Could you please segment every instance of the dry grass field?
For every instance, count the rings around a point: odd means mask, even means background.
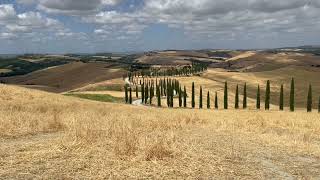
[[[320,179],[320,121],[318,112],[309,113],[298,111],[294,113],[273,111],[221,110],[205,110],[175,109],[140,107],[118,104],[103,103],[91,101],[12,86],[0,85],[0,179],[148,179],[234,179]]]

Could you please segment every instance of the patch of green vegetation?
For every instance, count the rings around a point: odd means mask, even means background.
[[[104,86],[100,86],[92,88],[86,89],[89,91],[123,91],[123,85],[119,84],[114,84],[112,85]]]
[[[119,103],[124,101],[123,98],[114,97],[110,95],[106,94],[78,94],[68,93],[70,94],[66,94],[64,95],[69,96],[81,98],[91,100],[103,102],[108,102]]]

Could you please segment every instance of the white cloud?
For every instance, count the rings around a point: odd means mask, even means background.
[[[119,3],[120,3],[121,0],[38,0],[38,9],[47,12],[47,13],[60,14],[79,15],[92,14],[97,12],[106,6],[113,6]]]

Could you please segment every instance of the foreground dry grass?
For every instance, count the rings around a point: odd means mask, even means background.
[[[89,101],[10,86],[0,85],[0,160],[0,177],[4,179],[79,179],[88,178],[95,179],[110,178],[114,179],[125,178],[161,178],[165,179],[186,178],[232,178],[236,177],[241,179],[274,178],[278,179],[303,178],[320,178],[320,120],[318,113],[312,113],[298,112],[294,113],[273,111],[265,112],[234,110],[225,111],[205,110],[173,109],[162,109],[143,107],[138,107]]]

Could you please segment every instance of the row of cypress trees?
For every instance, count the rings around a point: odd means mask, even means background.
[[[164,79],[156,80],[156,84],[154,81],[143,82],[141,86],[141,94],[143,103],[147,104],[149,98],[149,103],[152,104],[152,100],[155,95],[153,91],[156,91],[157,101],[157,105],[161,108],[161,97],[166,95],[167,103],[168,107],[174,107],[174,103],[173,99],[177,94],[179,101],[179,107],[187,107],[187,94],[185,85],[183,91],[179,81],[170,79]],[[295,111],[295,82],[292,77],[289,98],[289,106],[291,112]],[[265,96],[265,110],[270,110],[270,102],[271,90],[270,81],[268,80],[266,85]],[[312,90],[312,86],[310,83],[309,87],[307,99],[307,112],[311,112],[313,105]],[[280,88],[279,110],[282,111],[284,110],[284,88],[283,83]],[[228,98],[228,84],[229,83],[225,82],[224,91],[224,109],[229,109]],[[126,103],[132,103],[132,88],[125,86],[125,95]],[[256,109],[261,109],[261,90],[259,84],[257,88],[256,99]],[[243,90],[243,95],[242,108],[245,109],[247,108],[247,85],[245,82]],[[191,100],[191,107],[195,109],[195,85],[193,81],[192,85]],[[235,99],[235,109],[239,109],[239,87],[237,84],[236,88]],[[199,107],[200,109],[203,108],[203,91],[202,86],[200,86]],[[210,102],[210,93],[208,90],[207,95],[207,108],[210,109],[211,107]],[[218,110],[218,97],[216,91],[214,102],[215,102],[214,107]],[[139,98],[138,92],[138,88],[136,85],[136,97]],[[320,113],[320,96],[319,101],[318,110]]]

